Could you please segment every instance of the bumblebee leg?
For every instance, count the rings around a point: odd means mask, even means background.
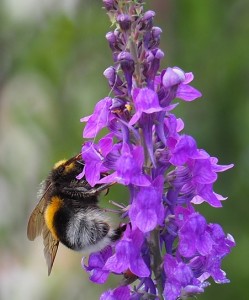
[[[111,237],[112,242],[114,242],[120,239],[124,231],[126,230],[127,224],[124,224],[120,225],[116,230],[115,228],[114,233]]]
[[[112,183],[103,184],[97,187],[94,187],[89,190],[83,187],[76,187],[72,188],[66,187],[63,188],[63,191],[68,192],[78,192],[82,193],[82,196],[87,197],[89,197],[94,196],[107,189],[114,184],[116,183],[114,182]]]
[[[97,193],[97,194],[105,190],[110,188],[110,187],[116,183],[117,182],[112,182],[114,183],[109,183],[103,184],[97,187],[92,189],[85,193],[88,193],[89,191],[89,195],[93,195]]]

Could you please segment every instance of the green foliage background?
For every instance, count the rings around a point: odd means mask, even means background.
[[[90,114],[96,102],[108,94],[109,90],[102,73],[112,62],[111,53],[105,40],[105,33],[111,29],[109,21],[101,7],[101,1],[85,0],[43,1],[29,0],[0,0],[0,299],[26,300],[33,299],[41,300],[54,299],[97,299],[103,290],[115,286],[115,278],[111,278],[105,286],[96,286],[90,283],[80,264],[81,255],[61,247],[51,276],[47,279],[41,239],[31,243],[26,239],[26,225],[29,214],[36,203],[36,195],[37,187],[55,161],[76,154],[81,149],[83,125],[78,121],[81,117]],[[235,237],[237,246],[225,260],[223,266],[232,284],[219,286],[213,283],[199,299],[247,299],[247,288],[249,277],[248,251],[249,247],[249,202],[249,101],[248,85],[249,75],[249,2],[245,0],[201,0],[154,0],[148,1],[148,7],[156,11],[155,24],[163,29],[161,48],[167,53],[162,65],[164,67],[177,65],[186,71],[193,71],[195,75],[194,86],[203,92],[203,98],[193,103],[181,103],[177,109],[177,115],[185,120],[185,132],[194,136],[198,142],[198,146],[207,150],[211,155],[219,157],[221,164],[235,163],[235,168],[221,175],[215,188],[217,192],[229,197],[222,209],[215,209],[203,204],[201,210],[210,222],[221,223],[224,229]],[[127,195],[115,187],[108,199],[116,199],[122,197],[121,201],[127,201]]]

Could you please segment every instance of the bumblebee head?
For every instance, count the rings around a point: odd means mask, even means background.
[[[73,179],[80,173],[81,173],[83,166],[83,162],[82,162],[79,160],[77,160],[77,157],[74,157],[68,160],[61,160],[57,162],[54,166],[52,170],[52,180],[57,181],[62,180]]]

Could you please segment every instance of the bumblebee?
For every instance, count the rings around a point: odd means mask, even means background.
[[[80,155],[77,155],[68,160],[63,160],[56,163],[46,179],[41,185],[41,190],[39,194],[40,199],[39,202],[33,211],[28,221],[27,232],[28,239],[32,241],[39,235],[43,235],[44,253],[48,268],[48,275],[50,275],[59,244],[60,242],[72,250],[87,252],[99,251],[111,243],[119,239],[125,229],[125,225],[114,228],[110,226],[105,211],[98,206],[98,197],[101,191],[107,190],[112,184],[104,184],[91,187],[84,177],[80,180],[76,180],[76,176],[82,172],[84,165]]]

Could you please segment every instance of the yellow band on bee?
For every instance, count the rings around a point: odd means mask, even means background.
[[[46,208],[44,215],[46,225],[52,234],[55,239],[59,239],[58,238],[56,231],[54,227],[54,217],[55,213],[59,210],[62,205],[62,200],[57,196],[55,196],[51,198],[51,201]]]

